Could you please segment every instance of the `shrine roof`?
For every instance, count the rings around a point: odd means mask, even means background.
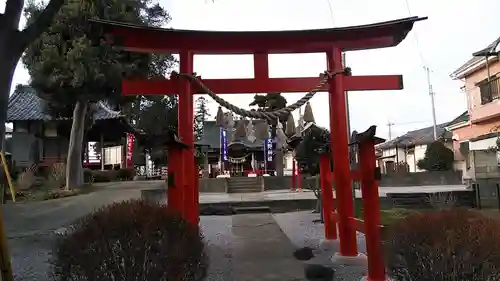
[[[7,122],[19,121],[52,120],[55,118],[44,112],[44,102],[37,94],[34,89],[28,86],[20,86],[9,98],[7,114]],[[124,117],[118,114],[113,114],[101,108],[100,108],[94,112],[94,120],[101,120],[118,119]],[[56,120],[69,120],[72,118],[59,118]]]
[[[418,17],[411,17],[401,19],[364,25],[335,28],[307,30],[267,31],[210,31],[173,29],[152,27],[102,20],[91,20],[94,30],[105,36],[110,43],[120,46],[129,51],[144,52],[163,52],[178,53],[184,50],[189,50],[197,54],[250,54],[259,52],[276,53],[322,52],[331,50],[334,45],[346,51],[391,47],[399,44],[411,30],[415,22],[427,19]]]
[[[215,121],[205,121],[204,124],[203,135],[200,140],[195,142],[195,145],[207,146],[213,149],[220,149],[220,128],[217,126]],[[264,142],[261,140],[257,140],[254,142],[250,142],[247,138],[241,139],[242,143],[249,148],[260,148],[264,146]]]

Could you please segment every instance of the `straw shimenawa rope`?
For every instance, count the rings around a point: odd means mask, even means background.
[[[271,120],[276,120],[288,115],[295,110],[306,104],[317,92],[321,91],[330,79],[339,74],[348,74],[347,69],[339,72],[332,72],[326,71],[320,75],[320,81],[318,85],[296,102],[284,108],[269,112],[245,110],[234,105],[221,98],[209,88],[194,74],[172,72],[172,76],[179,75],[189,78],[192,82],[196,83],[200,88],[220,105],[240,116],[251,118]]]

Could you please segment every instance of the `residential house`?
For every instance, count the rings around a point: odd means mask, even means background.
[[[463,88],[467,97],[467,111],[457,120],[450,122],[449,128],[453,133],[455,156],[464,161],[465,169],[464,178],[474,179],[478,177],[500,176],[500,172],[499,168],[500,158],[496,148],[500,130],[500,64],[499,60],[500,42],[500,37],[485,48],[472,54],[472,58],[452,73],[451,78],[463,81],[464,85]]]
[[[409,172],[419,172],[424,171],[418,168],[418,161],[424,158],[427,145],[434,142],[434,133],[433,126],[408,132],[405,134],[396,138],[385,142],[376,146],[377,156],[377,164],[380,168],[382,173],[387,174],[395,171],[404,167]],[[437,125],[437,134],[440,140],[444,141],[445,145],[451,149],[453,146],[451,133],[445,129],[448,123],[446,123]]]
[[[11,151],[13,163],[17,168],[22,169],[37,165],[37,167],[47,167],[57,162],[64,162],[67,156],[72,121],[71,118],[61,118],[55,119],[46,113],[46,102],[40,98],[32,88],[27,86],[18,86],[9,99],[7,114],[7,122],[13,122],[12,143]],[[85,133],[84,158],[84,165],[91,167],[102,168],[106,165],[116,165],[121,163],[121,155],[124,150],[121,146],[117,146],[125,135],[125,132],[134,132],[123,116],[110,112],[100,107],[92,111],[94,123],[91,128]],[[96,146],[88,143],[101,143],[100,148],[95,151]],[[103,152],[105,162],[101,161]]]

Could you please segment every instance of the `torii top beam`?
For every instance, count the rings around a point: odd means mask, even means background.
[[[182,50],[189,50],[196,54],[244,54],[265,53],[269,54],[284,53],[309,53],[330,51],[333,45],[338,47],[345,51],[361,50],[390,47],[398,45],[407,35],[415,22],[427,19],[418,17],[411,17],[402,19],[371,24],[339,28],[308,30],[278,31],[213,31],[181,30],[149,27],[102,20],[92,20],[92,24],[99,29],[102,34],[110,35],[111,42],[129,51],[149,53],[153,52],[160,53],[164,52],[173,53],[178,53]]]

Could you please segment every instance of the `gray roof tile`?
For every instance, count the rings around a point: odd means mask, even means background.
[[[19,86],[16,90],[10,97],[9,100],[7,114],[7,122],[30,120],[52,120],[53,118],[43,110],[44,106],[44,102],[36,93],[33,88],[26,86]],[[94,112],[94,119],[97,120],[113,119],[123,117],[118,114],[114,114],[103,109],[100,108]],[[60,120],[67,120],[71,118],[60,118]]]
[[[494,41],[483,49],[477,52],[473,53],[473,57],[457,69],[451,74],[451,76],[455,76],[462,72],[468,68],[482,60],[484,60],[484,54],[494,52],[497,46],[500,42],[500,37]]]
[[[470,120],[470,118],[468,112],[469,111],[466,111],[459,116],[448,123],[447,126],[449,126],[463,122],[466,122]]]
[[[432,126],[408,132],[407,133],[392,140],[383,143],[379,145],[377,145],[377,149],[386,149],[395,147],[397,145],[399,146],[428,144],[434,142],[433,126]],[[445,139],[449,139],[452,137],[450,132],[445,129],[449,122],[445,123],[436,125],[437,132],[437,136]]]

